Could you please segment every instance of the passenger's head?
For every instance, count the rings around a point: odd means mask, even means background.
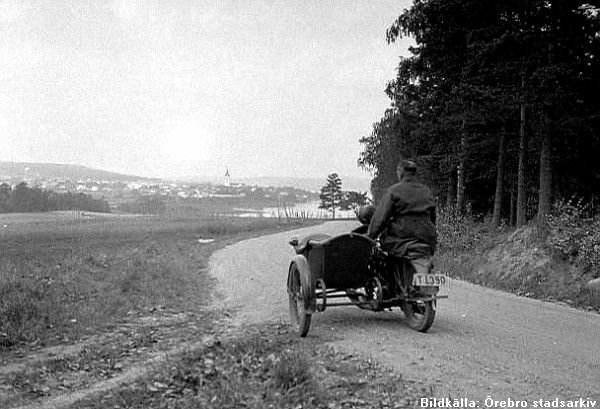
[[[403,176],[412,176],[416,175],[417,171],[417,166],[415,162],[408,160],[402,160],[397,166],[397,175],[399,180],[401,180]]]
[[[366,206],[361,206],[358,210],[357,215],[360,222],[364,225],[365,225],[369,224],[375,212],[375,206],[371,205],[364,205]]]

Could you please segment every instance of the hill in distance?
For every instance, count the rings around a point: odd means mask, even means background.
[[[159,180],[154,178],[147,178],[106,171],[77,165],[44,163],[10,162],[6,161],[0,161],[0,179],[34,179],[38,178],[51,179],[71,180],[73,181],[90,179],[98,181],[102,180],[111,181],[154,180]]]
[[[188,182],[221,184],[225,182],[225,178],[196,176],[176,178],[157,178],[143,177],[112,172],[78,165],[64,164],[20,162],[0,161],[0,181],[5,180],[53,179],[77,181],[84,180],[123,182],[130,181],[143,181],[178,180]],[[305,177],[287,177],[265,176],[236,178],[234,174],[230,181],[250,185],[280,187],[291,187],[304,190],[318,192],[326,181],[326,177],[321,178]],[[370,191],[370,178],[347,177],[341,176],[343,190]]]

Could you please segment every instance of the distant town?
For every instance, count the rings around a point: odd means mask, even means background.
[[[275,187],[251,185],[235,181],[226,174],[219,183],[198,182],[199,183],[140,178],[134,176],[120,175],[99,171],[91,172],[87,175],[75,172],[68,176],[64,171],[62,176],[52,169],[48,170],[48,165],[42,168],[38,166],[23,164],[19,167],[15,164],[8,171],[6,166],[0,168],[0,183],[8,184],[13,188],[23,182],[30,188],[35,188],[50,191],[56,194],[83,194],[88,195],[95,199],[104,199],[110,206],[111,210],[119,209],[123,204],[135,202],[141,198],[161,198],[165,200],[200,200],[210,198],[232,199],[237,202],[241,200],[249,205],[255,204],[260,206],[269,205],[275,205],[279,202],[290,204],[318,200],[318,193],[292,187]]]

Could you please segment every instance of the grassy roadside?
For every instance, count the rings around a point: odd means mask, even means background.
[[[467,222],[459,226],[441,226],[440,248],[436,257],[441,270],[450,275],[472,283],[528,297],[549,301],[556,301],[572,306],[590,310],[600,310],[600,300],[583,287],[593,276],[593,272],[584,273],[573,265],[557,256],[540,237],[535,228],[530,226],[514,230],[498,231],[490,228],[484,223]]]
[[[299,222],[291,224],[278,224],[276,220],[227,218],[171,219],[138,218],[129,220],[73,221],[17,225],[13,224],[1,232],[3,250],[0,256],[0,351],[10,350],[24,344],[41,346],[59,343],[67,343],[138,312],[162,308],[191,310],[210,302],[212,284],[210,278],[204,273],[209,255],[216,249],[234,241],[253,236],[303,226],[311,222]]]
[[[422,384],[404,380],[400,375],[379,366],[373,362],[332,349],[314,340],[300,340],[288,326],[271,324],[245,329],[236,336],[222,338],[218,335],[209,337],[202,348],[186,351],[166,364],[155,366],[150,373],[123,388],[98,397],[81,400],[71,406],[83,409],[120,408],[255,408],[390,408],[411,407],[421,396],[430,396],[432,392],[430,388]]]

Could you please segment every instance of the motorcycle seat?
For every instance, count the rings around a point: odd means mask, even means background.
[[[414,260],[414,259],[431,257],[433,255],[432,248],[428,244],[416,241],[411,241],[401,245],[401,246],[392,253],[397,257]]]

